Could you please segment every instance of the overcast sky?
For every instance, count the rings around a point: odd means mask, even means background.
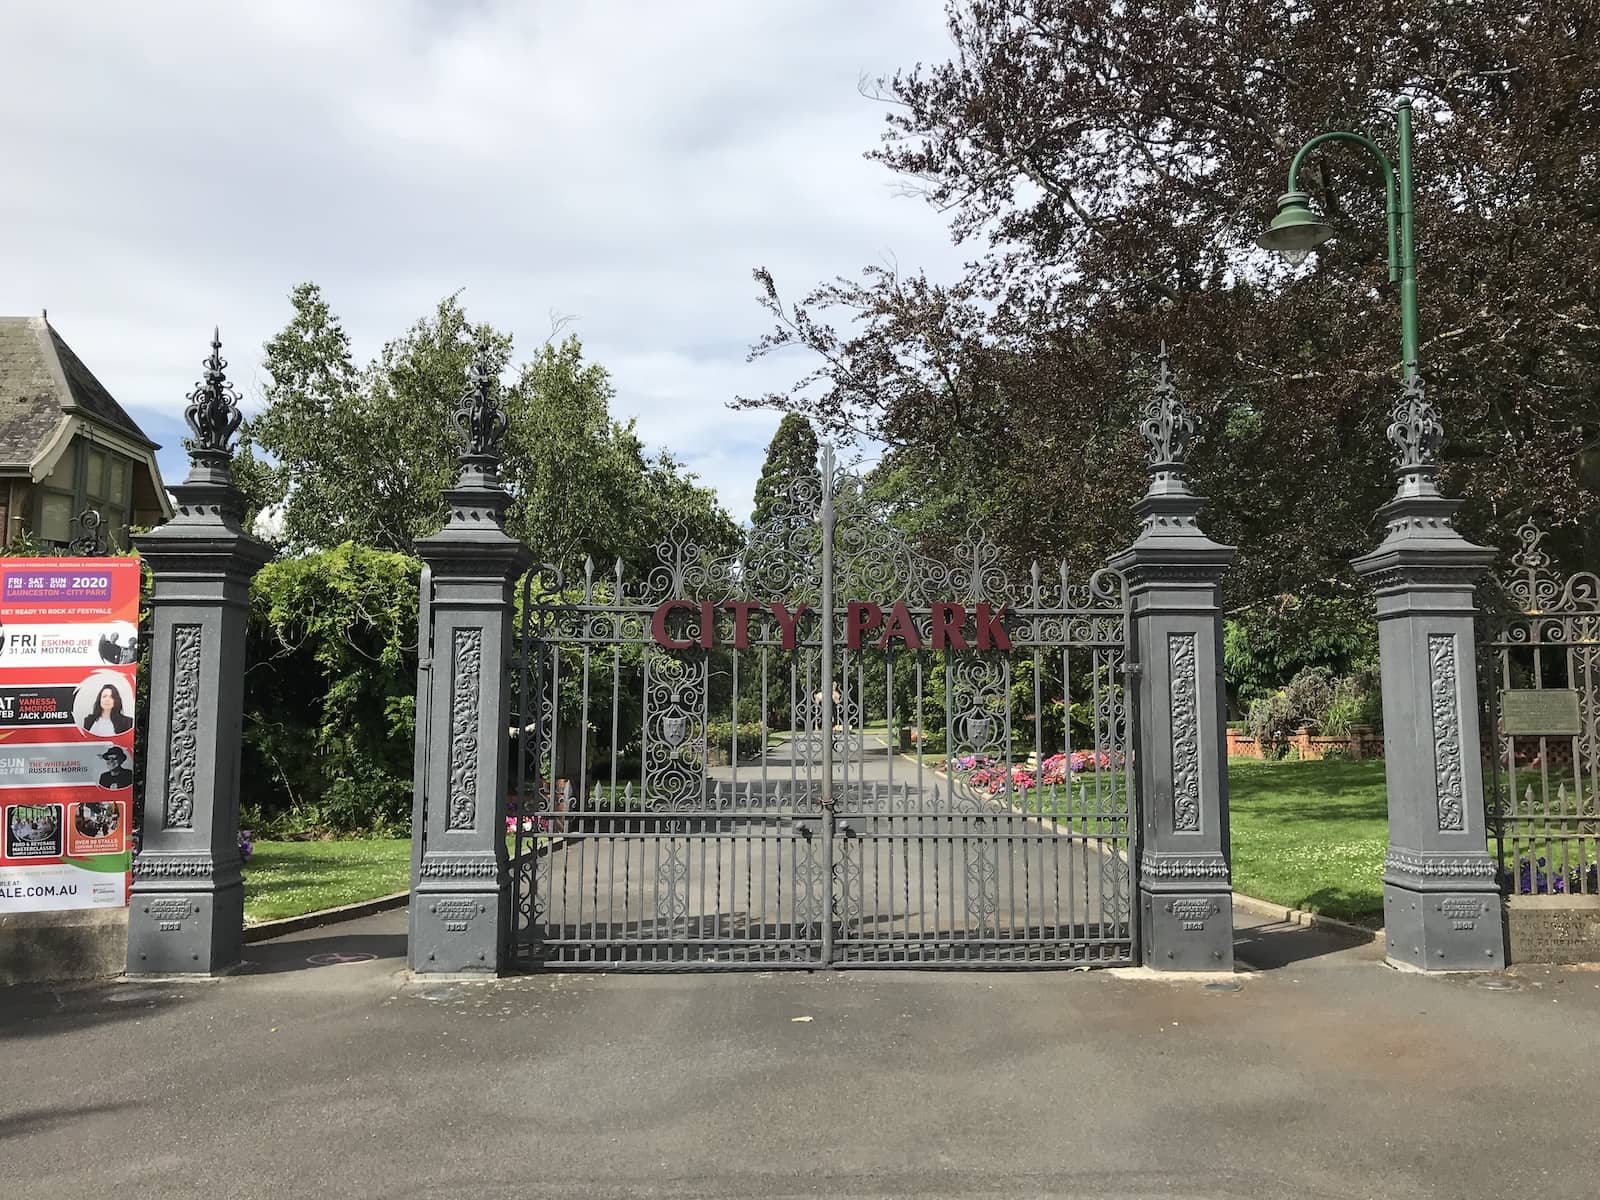
[[[784,386],[810,365],[799,355],[748,366],[746,348],[766,328],[749,271],[764,263],[788,293],[878,260],[949,275],[959,259],[940,218],[862,155],[877,142],[885,110],[857,93],[859,80],[946,55],[938,0],[727,2],[344,0],[133,4],[103,0],[4,0],[0,5],[0,103],[4,108],[0,313],[23,316],[47,308],[54,326],[158,442],[168,481],[182,476],[181,413],[216,321],[248,408],[259,398],[261,345],[288,317],[287,293],[298,281],[317,280],[344,321],[361,363],[448,293],[462,288],[469,315],[513,331],[524,354],[547,336],[552,312],[571,316],[589,354],[613,373],[619,417],[634,416],[647,443],[672,449],[744,520],[775,414],[730,412],[728,399]]]

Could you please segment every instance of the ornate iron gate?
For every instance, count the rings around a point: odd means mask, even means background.
[[[1487,801],[1489,826],[1499,864],[1502,889],[1515,894],[1600,893],[1600,705],[1600,577],[1589,571],[1558,578],[1541,544],[1544,534],[1530,522],[1522,527],[1510,577],[1499,583],[1499,608],[1490,604],[1485,646],[1486,754],[1493,764]]]
[[[731,559],[706,555],[685,535],[660,546],[655,568],[631,581],[620,561],[609,571],[538,568],[523,583],[507,846],[514,902],[509,960],[563,970],[1126,964],[1136,957],[1132,865],[1137,857],[1127,664],[1129,609],[1123,577],[1108,568],[1074,584],[1064,566],[1014,581],[1001,569],[995,547],[973,535],[949,563],[916,554],[825,447],[820,478],[797,489],[784,510]]]

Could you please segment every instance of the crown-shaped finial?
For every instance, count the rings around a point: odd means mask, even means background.
[[[225,464],[232,456],[232,439],[242,421],[238,393],[225,376],[227,361],[221,357],[220,329],[215,327],[210,355],[203,362],[204,376],[190,395],[184,417],[193,434],[190,449],[191,459],[198,466],[216,466]]]
[[[1426,398],[1425,385],[1420,374],[1412,367],[1407,373],[1387,431],[1388,440],[1395,446],[1398,457],[1398,470],[1402,475],[1433,464],[1444,441],[1444,429],[1438,411]]]
[[[1168,349],[1163,339],[1156,360],[1157,371],[1151,397],[1145,403],[1140,430],[1147,445],[1149,463],[1153,471],[1168,471],[1181,468],[1185,463],[1188,451],[1199,428],[1200,422],[1179,397],[1170,367]]]

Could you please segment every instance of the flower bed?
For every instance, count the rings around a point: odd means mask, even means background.
[[[1007,764],[985,755],[959,756],[946,760],[945,769],[950,772],[963,774],[971,785],[992,794],[1005,790],[1008,783],[1013,791],[1024,791],[1037,787],[1063,784],[1086,771],[1116,769],[1121,767],[1124,758],[1119,752],[1079,750],[1070,754],[1058,753],[1043,760],[1037,768],[1018,763]]]

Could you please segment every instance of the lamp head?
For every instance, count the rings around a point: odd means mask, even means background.
[[[1278,211],[1267,230],[1257,239],[1256,244],[1262,248],[1280,253],[1292,264],[1299,264],[1312,249],[1333,237],[1333,228],[1308,207],[1308,195],[1302,192],[1289,192],[1282,195],[1278,202]]]

